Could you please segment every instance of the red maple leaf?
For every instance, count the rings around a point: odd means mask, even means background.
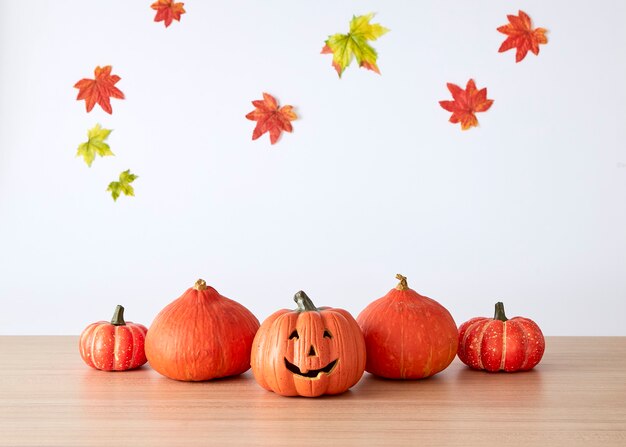
[[[89,113],[97,102],[107,113],[112,114],[112,108],[110,102],[110,97],[120,99],[124,99],[124,94],[118,88],[114,86],[121,78],[116,75],[111,75],[112,66],[106,66],[102,67],[98,66],[94,69],[95,79],[90,79],[84,78],[77,82],[74,87],[80,89],[76,100],[85,100],[86,109]]]
[[[298,118],[290,104],[279,108],[276,100],[271,94],[263,93],[263,100],[256,100],[251,102],[255,106],[255,110],[247,114],[246,118],[257,122],[256,126],[253,132],[252,139],[256,140],[265,133],[269,131],[271,144],[275,144],[279,137],[282,131],[292,132],[292,126],[290,122]]]
[[[180,21],[181,15],[186,12],[183,7],[185,3],[176,3],[172,0],[158,0],[150,6],[151,8],[157,11],[156,15],[154,19],[155,22],[164,21],[165,27],[168,27],[172,22],[174,20]]]
[[[499,52],[503,52],[513,48],[517,48],[516,57],[516,63],[524,59],[529,50],[537,56],[539,53],[539,44],[547,44],[547,38],[544,34],[548,31],[543,28],[537,28],[533,30],[530,17],[524,12],[519,9],[519,15],[506,15],[510,23],[497,28],[498,31],[508,36],[499,48]]]
[[[454,101],[439,101],[442,108],[452,113],[449,121],[453,123],[461,123],[462,130],[466,130],[470,128],[478,125],[478,121],[474,113],[487,111],[493,103],[493,100],[487,99],[487,88],[477,90],[474,80],[470,79],[468,82],[465,90],[456,85],[451,83],[446,84],[453,97]]]

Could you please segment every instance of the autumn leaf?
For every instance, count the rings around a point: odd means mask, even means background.
[[[364,15],[358,16],[353,16],[350,25],[350,31],[346,34],[337,33],[331,36],[325,41],[325,45],[322,49],[321,54],[332,54],[333,58],[332,65],[335,69],[340,77],[355,57],[359,66],[380,74],[380,71],[376,63],[377,59],[377,52],[368,42],[373,41],[390,31],[379,24],[371,24],[370,22],[374,15],[374,13]]]
[[[83,79],[77,82],[74,87],[80,89],[76,100],[85,100],[87,113],[91,111],[96,103],[100,105],[105,112],[112,114],[112,108],[110,102],[110,98],[124,99],[124,95],[119,89],[114,86],[121,78],[116,75],[111,75],[112,66],[107,66],[103,67],[97,66],[95,70],[95,79]]]
[[[107,192],[111,192],[112,197],[115,202],[122,193],[127,196],[134,196],[134,188],[130,185],[138,176],[131,173],[130,170],[127,170],[122,172],[119,176],[119,181],[113,181],[108,185]]]
[[[103,128],[97,123],[93,128],[88,131],[88,141],[81,143],[78,148],[76,156],[82,156],[87,165],[90,167],[95,158],[96,154],[102,157],[107,156],[112,156],[114,155],[109,146],[105,141],[108,137],[112,130]]]
[[[181,15],[186,12],[183,7],[185,3],[177,3],[172,0],[158,0],[150,6],[152,9],[157,11],[154,21],[157,22],[163,21],[166,28],[171,24],[173,20],[180,21]]]
[[[506,25],[498,27],[497,31],[507,35],[506,39],[501,45],[498,51],[503,52],[513,48],[517,48],[516,55],[516,63],[524,59],[529,50],[537,56],[539,53],[539,45],[548,43],[545,34],[547,30],[543,28],[537,28],[533,30],[530,17],[524,12],[519,9],[519,15],[506,15],[510,23]]]
[[[454,84],[448,82],[447,86],[453,97],[454,101],[439,101],[442,108],[453,113],[449,120],[451,123],[461,123],[462,130],[467,130],[478,125],[478,121],[474,113],[487,111],[493,103],[493,100],[487,99],[487,88],[477,90],[474,80],[470,79],[468,82],[465,90]]]
[[[255,106],[255,110],[247,114],[246,118],[257,122],[256,126],[253,132],[252,140],[256,140],[265,133],[269,131],[271,144],[275,144],[279,137],[282,131],[292,132],[292,126],[290,122],[298,118],[290,104],[279,108],[276,100],[271,94],[263,93],[263,100],[256,100],[251,102]]]

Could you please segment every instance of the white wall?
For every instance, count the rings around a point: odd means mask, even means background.
[[[187,15],[167,29],[152,21],[151,1],[1,1],[0,31],[0,334],[77,334],[91,321],[110,318],[115,304],[125,304],[128,319],[149,324],[158,311],[201,277],[225,295],[240,301],[262,319],[277,308],[291,307],[293,293],[304,288],[317,304],[346,308],[355,314],[395,285],[395,273],[407,274],[410,286],[447,306],[459,324],[475,315],[491,315],[494,302],[503,299],[510,316],[523,314],[536,320],[548,335],[626,335],[626,89],[626,3],[622,1],[358,1],[186,1]],[[371,12],[392,31],[376,42],[382,76],[351,66],[340,81],[320,49],[327,35],[346,30],[351,15]],[[243,118],[264,90],[295,106],[300,118],[275,147],[266,138],[250,141],[254,123]],[[478,115],[481,127],[462,133],[437,102],[449,98],[446,81],[463,85],[472,76],[495,102],[491,110]],[[515,65],[513,52],[496,52],[504,37],[495,30],[521,8],[550,33],[540,52]],[[87,115],[72,85],[99,65],[112,64],[126,101],[113,100],[113,116],[97,107]],[[96,160],[91,169],[75,157],[76,147],[95,123],[114,129],[109,140],[116,157]],[[135,198],[121,197],[116,204],[103,190],[120,171],[129,168],[138,175]]]

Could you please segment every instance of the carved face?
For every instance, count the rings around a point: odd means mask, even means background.
[[[290,396],[299,395],[312,397],[324,394],[340,394],[358,382],[363,373],[365,365],[365,346],[362,333],[353,317],[346,310],[323,308],[318,310],[293,311],[283,310],[276,312],[265,321],[257,333],[253,344],[251,360],[253,372],[260,385],[279,394]]]
[[[294,374],[306,379],[317,380],[324,374],[332,374],[340,359],[332,357],[331,351],[335,351],[331,343],[332,335],[328,329],[323,329],[321,338],[318,333],[320,328],[307,326],[309,327],[301,327],[300,330],[304,334],[302,340],[298,329],[294,329],[289,336],[289,340],[284,359],[286,368]]]

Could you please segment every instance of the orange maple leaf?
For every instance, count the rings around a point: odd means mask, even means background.
[[[487,111],[493,103],[493,100],[487,99],[487,88],[477,90],[474,80],[470,79],[468,82],[465,90],[456,85],[451,83],[446,84],[453,97],[454,101],[439,101],[442,108],[452,113],[449,121],[453,123],[461,123],[462,130],[466,130],[470,128],[478,125],[478,121],[474,113]]]
[[[265,133],[269,131],[271,144],[275,144],[279,137],[282,131],[292,132],[292,126],[290,122],[298,118],[290,104],[279,108],[276,99],[271,95],[267,93],[263,93],[263,100],[256,100],[251,102],[255,106],[255,110],[247,114],[246,118],[257,122],[256,126],[253,132],[252,140],[256,140]]]
[[[165,27],[168,27],[172,22],[174,20],[180,21],[181,15],[186,12],[183,7],[185,3],[176,3],[172,0],[158,0],[150,6],[151,8],[157,11],[156,15],[154,19],[155,22],[164,21]]]
[[[539,44],[547,44],[547,38],[544,34],[548,31],[543,28],[537,28],[533,30],[530,17],[524,12],[519,10],[519,15],[506,15],[510,23],[497,28],[498,31],[508,36],[501,45],[498,51],[503,52],[513,48],[517,48],[516,57],[516,63],[524,59],[529,50],[537,56],[539,53]]]
[[[84,78],[77,82],[73,87],[80,89],[76,100],[85,100],[86,110],[89,113],[97,102],[107,113],[112,114],[112,108],[110,102],[110,98],[124,99],[124,94],[118,88],[114,86],[121,78],[116,75],[111,75],[112,65],[102,67],[98,66],[94,69],[95,79],[90,79]]]

